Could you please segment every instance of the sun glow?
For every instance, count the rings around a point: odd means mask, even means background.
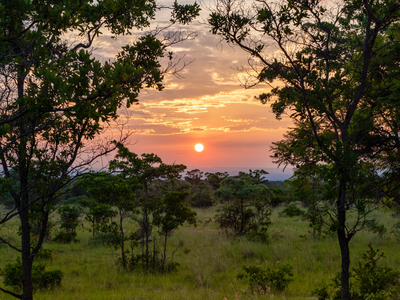
[[[196,144],[195,146],[195,150],[198,152],[202,152],[204,148],[204,146],[203,145],[199,143],[200,144]]]

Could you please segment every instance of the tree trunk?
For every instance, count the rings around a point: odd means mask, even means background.
[[[346,234],[345,228],[346,224],[346,188],[347,182],[341,180],[339,190],[339,195],[337,203],[338,217],[338,226],[337,231],[340,248],[341,254],[341,300],[350,300],[349,275],[350,259],[349,240]]]
[[[167,240],[168,232],[166,231],[164,235],[164,251],[162,261],[162,273],[164,273],[165,268],[166,256]]]
[[[123,222],[123,217],[121,209],[119,207],[120,224],[119,223],[121,240],[120,246],[121,248],[121,256],[123,268],[125,269],[127,268],[127,264],[126,259],[124,247],[124,239]]]
[[[30,228],[30,226],[28,217],[29,213],[29,209],[25,207],[20,213],[21,227],[21,231],[22,253],[21,252],[22,260],[22,271],[23,275],[22,279],[23,291],[21,297],[22,300],[33,300],[32,271],[33,257],[31,254]],[[23,204],[26,201],[22,201]]]
[[[143,220],[145,240],[145,255],[146,265],[145,269],[148,270],[149,268],[149,229],[148,212],[147,208],[148,200],[148,188],[146,182],[145,184],[145,201],[143,209]]]

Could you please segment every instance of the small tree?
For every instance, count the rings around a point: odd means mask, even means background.
[[[246,235],[251,239],[267,242],[268,238],[267,230],[270,224],[269,216],[271,212],[269,208],[269,201],[272,196],[270,189],[263,184],[254,184],[250,175],[242,172],[237,178],[229,177],[221,182],[221,186],[215,193],[216,197],[223,203],[216,217],[216,222],[219,223],[220,227],[231,232],[236,236]]]
[[[153,215],[156,210],[161,195],[151,196],[151,187],[158,182],[172,182],[181,178],[181,174],[187,167],[183,165],[172,165],[164,164],[158,156],[154,154],[142,154],[140,157],[121,144],[118,144],[118,152],[114,160],[110,161],[109,168],[114,172],[118,172],[122,176],[133,179],[137,185],[141,186],[142,190],[142,195],[137,199],[142,217],[140,221],[141,232],[143,265],[146,270],[150,268],[149,260],[150,256],[149,247],[153,226]]]
[[[61,231],[54,237],[53,241],[65,243],[78,242],[76,238],[76,229],[79,224],[79,218],[82,214],[81,208],[76,206],[64,205],[66,206],[61,206],[58,210],[62,223],[60,227]]]
[[[205,181],[202,181],[196,185],[194,185],[190,187],[190,191],[188,196],[188,200],[189,204],[193,207],[208,207],[213,205],[215,201],[214,196],[214,191],[212,187],[209,183]]]
[[[115,247],[120,248],[121,252],[121,262],[124,269],[128,268],[125,246],[125,242],[131,240],[132,238],[136,239],[136,235],[131,232],[126,234],[123,224],[124,219],[137,213],[137,206],[139,205],[137,200],[136,193],[140,187],[132,177],[127,177],[123,174],[115,175],[102,172],[87,174],[80,182],[86,187],[88,192],[92,198],[96,199],[97,203],[100,202],[115,206],[118,210],[118,218],[119,216],[118,229],[114,224],[106,230],[114,235],[113,243]]]
[[[198,169],[194,169],[190,171],[187,171],[185,178],[184,176],[185,181],[186,181],[192,185],[196,185],[200,183],[202,180],[203,174],[205,174]]]
[[[221,172],[211,173],[207,172],[206,174],[205,172],[206,180],[211,186],[212,186],[214,190],[217,190],[219,188],[222,181],[230,175],[226,172]]]
[[[161,272],[164,273],[165,269],[167,256],[166,252],[167,248],[167,239],[171,232],[181,226],[186,222],[190,224],[196,224],[196,212],[192,211],[185,203],[185,199],[188,194],[187,190],[181,188],[177,190],[170,190],[163,188],[163,196],[154,213],[154,224],[159,227],[159,232],[163,237],[163,253],[161,259]]]
[[[115,224],[111,220],[118,214],[110,205],[99,203],[97,203],[90,206],[87,212],[85,217],[87,221],[91,223],[91,230],[93,237],[100,232],[104,232],[104,233],[112,231]]]

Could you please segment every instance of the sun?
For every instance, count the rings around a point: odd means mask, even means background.
[[[198,152],[202,152],[204,148],[204,146],[203,145],[199,143],[200,144],[196,144],[195,146],[195,150]]]

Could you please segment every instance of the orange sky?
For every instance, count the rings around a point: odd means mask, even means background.
[[[196,32],[198,36],[193,40],[180,43],[171,49],[177,56],[184,57],[185,62],[194,61],[181,72],[182,79],[171,76],[165,77],[165,89],[161,92],[150,90],[141,92],[139,104],[131,107],[128,112],[120,111],[121,121],[126,121],[125,128],[135,132],[130,139],[129,149],[136,153],[155,153],[167,163],[187,164],[188,169],[198,168],[205,171],[233,171],[253,169],[267,169],[270,173],[269,180],[288,178],[291,174],[291,167],[282,174],[282,168],[278,170],[276,165],[271,162],[271,142],[280,140],[292,122],[287,118],[277,121],[269,105],[263,105],[253,97],[270,89],[264,84],[248,90],[244,89],[239,82],[245,77],[236,69],[247,65],[247,56],[240,49],[232,48],[211,34],[201,18],[189,27],[181,27]],[[130,36],[119,38],[115,43],[104,37],[99,40],[97,52],[105,59],[112,59],[120,46],[132,39]],[[201,153],[195,152],[194,145],[201,142],[205,148]],[[206,18],[207,12],[202,12],[203,17]]]

